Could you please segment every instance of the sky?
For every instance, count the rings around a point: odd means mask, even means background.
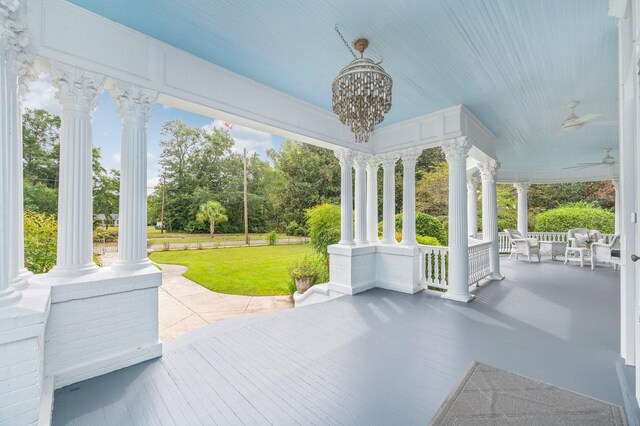
[[[155,104],[148,125],[148,146],[147,189],[149,194],[159,181],[159,167],[158,163],[161,153],[160,142],[162,138],[161,133],[162,126],[165,121],[177,119],[184,121],[187,125],[211,130],[216,127],[224,127],[223,122],[212,117],[208,117],[159,104]],[[93,112],[93,144],[101,149],[103,167],[109,169],[120,169],[121,125],[121,119],[116,110],[116,106],[109,93],[106,89],[99,97],[97,109]],[[241,152],[245,147],[249,153],[257,153],[262,159],[267,160],[266,150],[273,148],[279,149],[284,141],[282,137],[233,124],[230,134],[236,142],[234,150]],[[29,90],[22,99],[22,107],[31,109],[40,108],[54,114],[60,114],[61,107],[55,96],[56,90],[45,74],[41,74],[38,80],[31,83]]]

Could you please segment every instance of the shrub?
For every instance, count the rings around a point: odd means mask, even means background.
[[[340,206],[326,203],[311,208],[306,211],[308,231],[313,249],[326,260],[328,258],[327,249],[329,245],[339,243],[341,234],[340,215]]]
[[[415,238],[419,244],[433,246],[442,246],[442,245],[438,240],[437,238],[429,236],[425,236],[419,235]]]
[[[56,262],[57,230],[57,224],[56,217],[50,214],[30,212],[28,210],[24,215],[24,233],[25,255],[25,265],[28,270],[34,273],[46,273],[55,266]]]
[[[535,231],[540,232],[565,232],[573,228],[583,228],[594,229],[604,233],[613,233],[615,226],[615,216],[612,212],[583,203],[572,203],[536,215],[535,222]]]
[[[296,234],[296,232],[299,226],[299,225],[296,221],[292,221],[286,226],[285,231],[286,235],[291,236],[297,235]]]
[[[209,232],[209,228],[207,224],[205,222],[201,222],[196,220],[191,220],[185,225],[184,230],[187,233],[197,234],[201,233],[205,233]]]
[[[418,213],[416,216],[416,234],[422,236],[427,236],[435,238],[438,241],[446,244],[447,239],[446,236],[446,232],[441,221],[435,217],[425,213]],[[402,214],[397,214],[395,217],[395,228],[397,232],[402,232]],[[379,229],[382,229],[382,221],[379,225]]]
[[[312,285],[328,282],[329,278],[328,266],[323,255],[315,253],[297,259],[289,265],[289,272],[291,276],[291,279],[288,284],[290,293],[293,294],[296,290],[295,277],[313,277]]]
[[[94,242],[116,242],[118,239],[118,228],[111,228],[107,229],[99,227],[94,230],[93,237]]]
[[[278,238],[278,235],[276,231],[270,231],[267,235],[267,239],[269,247],[270,246],[275,246],[277,242]]]

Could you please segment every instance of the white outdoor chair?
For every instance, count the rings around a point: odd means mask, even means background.
[[[541,258],[539,244],[537,238],[525,238],[518,230],[512,229],[506,229],[504,230],[508,237],[510,242],[511,248],[509,259],[515,254],[517,260],[520,254],[527,256],[530,263],[531,263],[531,255],[537,255],[539,263]]]
[[[591,248],[591,269],[593,270],[597,262],[598,263],[602,263],[612,265],[615,270],[619,262],[619,257],[614,259],[612,256],[612,249],[619,249],[619,242],[620,236],[616,234],[612,238],[608,244],[601,242],[592,243]]]
[[[570,229],[567,233],[567,240],[569,244],[569,247],[586,247],[586,241],[589,235],[595,238],[593,242],[603,242],[602,235],[599,231],[595,230],[591,230],[584,228],[576,228],[574,229]]]

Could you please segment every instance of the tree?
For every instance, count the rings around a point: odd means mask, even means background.
[[[57,189],[59,176],[59,147],[60,117],[41,109],[27,109],[23,114],[23,169],[24,179],[34,184],[40,184]]]
[[[93,209],[94,213],[100,213],[105,215],[105,225],[107,229],[113,213],[118,212],[119,208],[119,198],[120,176],[118,171],[114,169],[107,172],[100,166],[101,171],[96,176],[94,173],[93,196]]]
[[[215,229],[215,225],[218,224],[223,223],[228,221],[225,208],[217,201],[209,201],[201,205],[200,205],[198,214],[196,215],[196,219],[200,222],[209,222],[210,232],[211,239],[214,237]]]
[[[281,186],[274,206],[277,211],[279,224],[283,227],[293,221],[300,223],[305,222],[305,210],[324,203],[332,203],[336,204],[340,202],[340,169],[338,161],[330,150],[289,140],[286,140],[280,151],[271,150],[267,153],[274,163],[274,167],[281,179]]]
[[[57,221],[55,216],[48,214],[31,212],[27,211],[24,215],[24,233],[25,255],[25,265],[28,270],[34,273],[46,273],[55,266],[56,262],[57,232]]]
[[[325,203],[306,210],[307,222],[312,248],[328,262],[328,255],[327,250],[329,245],[339,243],[341,236],[341,223],[340,206],[333,204],[329,204]]]
[[[418,212],[426,213],[436,217],[448,217],[448,183],[449,177],[448,164],[444,162],[434,166],[433,171],[424,173],[422,177],[418,182],[416,186],[416,208]]]

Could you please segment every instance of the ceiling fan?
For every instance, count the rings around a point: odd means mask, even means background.
[[[587,122],[596,118],[602,114],[595,113],[591,113],[578,117],[575,113],[575,108],[578,106],[579,102],[575,101],[571,101],[566,106],[569,110],[569,116],[562,122],[561,126],[562,130],[568,131],[569,130],[581,127]]]
[[[578,169],[591,167],[602,166],[610,166],[615,164],[615,158],[610,155],[611,149],[605,149],[605,155],[600,162],[582,163],[575,166],[563,168],[566,170],[571,169]]]

